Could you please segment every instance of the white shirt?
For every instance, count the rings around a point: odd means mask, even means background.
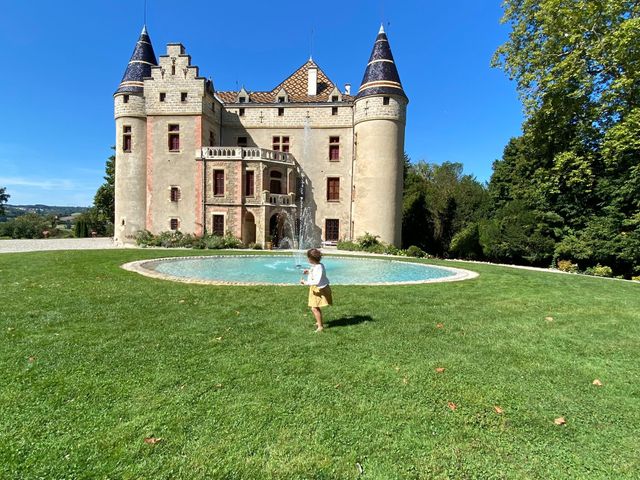
[[[311,266],[306,280],[304,285],[316,286],[319,288],[323,288],[329,285],[329,281],[326,275],[324,265],[320,263]]]

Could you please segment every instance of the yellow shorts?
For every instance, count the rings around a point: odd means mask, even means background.
[[[322,307],[332,305],[332,294],[331,289],[329,285],[320,289],[316,286],[310,286],[309,292],[308,303],[308,307]]]

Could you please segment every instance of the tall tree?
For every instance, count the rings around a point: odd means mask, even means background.
[[[107,159],[105,169],[104,184],[99,187],[94,197],[94,206],[98,213],[113,223],[115,218],[115,156],[113,155]]]
[[[0,215],[4,215],[5,212],[4,205],[8,200],[10,197],[10,195],[6,193],[6,187],[0,187]]]

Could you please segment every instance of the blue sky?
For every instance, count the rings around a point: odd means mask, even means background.
[[[182,42],[203,76],[211,77],[218,90],[234,90],[239,83],[249,90],[270,90],[308,59],[313,29],[313,58],[335,83],[358,88],[380,24],[384,22],[404,88],[410,99],[406,133],[406,150],[413,160],[462,162],[466,172],[485,182],[490,177],[492,162],[501,156],[506,141],[520,133],[522,110],[513,85],[500,70],[490,68],[491,55],[508,36],[508,26],[498,23],[502,13],[499,0],[460,0],[453,2],[397,0],[303,2],[298,0],[225,2],[198,0],[148,0],[147,25],[157,56],[165,53],[168,42]],[[114,143],[113,98],[143,24],[144,0],[74,1],[2,1],[0,37],[3,47],[0,106],[0,186],[6,186],[12,204],[90,205],[97,187],[103,182],[104,165]]]

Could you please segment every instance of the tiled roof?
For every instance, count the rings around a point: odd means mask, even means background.
[[[382,26],[377,37],[360,87],[357,96],[359,98],[371,95],[390,94],[401,95],[406,98],[393,57],[387,36]]]
[[[148,34],[145,26],[144,26],[135,47],[128,65],[118,89],[116,93],[128,92],[141,93],[143,90],[143,78],[151,76],[151,67],[157,65],[157,61],[150,38]]]
[[[309,60],[286,79],[270,91],[249,92],[249,101],[252,103],[277,103],[277,95],[284,88],[289,98],[289,103],[307,103],[328,102],[335,85],[317,65],[313,60]],[[308,95],[308,71],[309,67],[313,67],[317,68],[317,95],[312,96]],[[227,103],[237,103],[238,91],[217,91],[216,93],[222,102]],[[354,98],[348,95],[342,94],[343,101],[350,101]]]

